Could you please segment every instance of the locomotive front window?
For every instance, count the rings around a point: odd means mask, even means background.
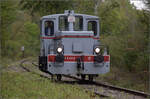
[[[52,21],[45,21],[45,35],[48,36],[53,36],[54,34],[54,22]]]
[[[82,31],[83,29],[83,17],[81,16],[76,16],[75,18],[74,27],[74,31]]]
[[[59,30],[62,31],[68,31],[69,30],[68,25],[68,21],[67,16],[60,16],[59,19]]]
[[[93,31],[94,32],[94,36],[98,35],[97,34],[97,22],[95,21],[89,21],[88,24],[88,31]]]

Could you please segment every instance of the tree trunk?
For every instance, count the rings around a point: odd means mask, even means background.
[[[95,5],[94,10],[94,14],[97,15],[98,15],[98,10],[97,12],[98,7],[100,4],[102,0],[94,0]]]

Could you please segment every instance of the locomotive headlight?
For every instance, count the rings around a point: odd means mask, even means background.
[[[100,48],[96,47],[94,51],[95,51],[96,54],[100,53],[101,49],[100,51]]]
[[[64,50],[60,47],[58,47],[57,50],[58,53],[60,53]]]

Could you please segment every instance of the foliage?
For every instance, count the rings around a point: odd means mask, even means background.
[[[150,8],[150,0],[143,0],[143,1],[146,5],[149,10]]]
[[[10,26],[14,21],[16,17],[16,7],[15,2],[11,1],[2,1],[0,2],[1,8],[1,25],[0,34],[0,38],[1,52],[2,52],[1,55],[3,56],[7,55],[7,47],[6,49],[7,45],[7,40],[11,39],[10,38],[10,35],[9,34],[11,33],[10,28],[11,28]]]
[[[39,33],[40,35],[39,30],[39,26],[38,28],[37,24],[29,22],[25,22],[24,25],[23,30],[22,30],[24,34],[24,39],[22,39],[24,40],[20,39],[22,43],[25,47],[26,51],[26,55],[32,55],[30,56],[34,55],[32,53],[38,54],[39,52],[40,45],[39,42],[40,44],[39,39]],[[24,42],[25,39],[26,42]]]
[[[39,0],[33,0],[35,1],[27,0],[21,0],[20,4],[22,5],[22,9],[26,9],[30,11],[31,15],[35,15],[33,14],[37,12],[40,13],[41,17],[42,15],[46,15],[58,13],[63,13],[64,11],[65,10],[66,10],[72,7],[73,5],[73,1],[71,0],[62,0],[64,1],[60,0],[55,0],[57,1],[53,0],[52,1],[48,0],[43,1]]]
[[[148,84],[148,59],[149,55],[148,51],[149,35],[149,21],[150,12],[145,10],[138,10],[133,7],[129,2],[129,0],[105,0],[101,0],[100,4],[97,9],[97,16],[99,16],[101,25],[100,30],[100,38],[102,42],[109,47],[111,58],[111,72],[105,75],[105,77],[100,77],[108,82],[119,85],[125,87],[137,89],[146,90],[145,85],[146,81]],[[12,59],[18,58],[19,60],[22,55],[20,48],[23,46],[25,47],[25,57],[34,56],[39,56],[40,43],[39,39],[40,35],[39,22],[41,16],[52,14],[63,13],[64,10],[71,9],[75,10],[75,13],[79,13],[88,14],[94,15],[96,3],[92,0],[64,0],[66,1],[58,0],[54,1],[46,0],[22,0],[18,1],[4,0],[0,2],[1,8],[1,22],[0,37],[1,53],[2,57],[4,57],[0,64],[7,65],[2,62],[6,61],[7,64],[12,62],[11,58]],[[65,98],[89,98],[83,91],[69,85],[61,84],[56,84],[45,79],[43,79],[36,75],[30,76],[30,74],[22,73],[2,72],[1,83],[1,91],[2,98],[35,98],[39,97],[43,98],[47,97],[67,99]],[[136,86],[135,84],[135,80],[138,80]],[[116,68],[116,70],[112,69]]]
[[[76,5],[74,8],[75,12],[78,13],[89,14],[93,15],[91,14],[94,14],[94,6],[95,6],[93,1],[91,0],[74,0],[74,5]]]
[[[27,12],[23,12],[18,9],[20,9],[17,4],[19,3],[16,1],[11,1],[7,0],[9,1],[2,1],[1,4],[2,15],[1,18],[2,19],[1,24],[1,51],[2,57],[8,57],[13,59],[18,58],[19,58],[22,56],[21,47],[24,46],[25,46],[25,54],[26,56],[38,54],[39,52],[39,29],[38,25],[33,22],[30,21],[32,21],[30,16],[26,14],[28,13]]]
[[[147,70],[148,66],[148,57],[145,56],[147,56],[148,38],[146,35],[148,35],[148,24],[145,20],[149,19],[148,18],[148,14],[143,11],[139,11],[133,8],[128,1],[113,0],[109,1],[111,0],[104,2],[99,8],[99,15],[101,19],[101,31],[103,42],[104,43],[110,47],[111,59],[112,66],[123,67],[130,71],[133,71],[140,67],[142,71]],[[145,60],[146,61],[141,61],[141,60]]]
[[[100,17],[101,27],[101,39],[104,44],[108,45],[110,49],[111,59],[111,66],[127,70],[131,72],[142,72],[148,70],[148,47],[149,37],[148,39],[149,33],[149,15],[150,15],[149,11],[135,9],[129,2],[129,0],[102,0],[97,10],[98,14],[96,15]],[[46,1],[37,0],[31,1],[32,0],[10,1],[9,0],[1,2],[1,11],[2,9],[1,16],[1,31],[0,29],[1,34],[0,38],[1,42],[2,55],[6,57],[12,57],[10,58],[18,57],[22,54],[20,50],[21,46],[25,46],[25,50],[26,56],[34,55],[38,55],[39,50],[40,46],[39,41],[39,21],[41,16],[46,15],[59,13],[63,13],[64,10],[71,9],[75,10],[75,12],[79,13],[95,15],[94,14],[96,2],[89,0],[73,0],[69,1],[67,0],[63,1],[59,0],[55,1],[50,1],[46,0]],[[19,7],[21,4],[21,8]]]

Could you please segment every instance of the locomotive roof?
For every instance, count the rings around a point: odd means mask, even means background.
[[[75,16],[82,16],[88,18],[89,18],[100,19],[98,18],[100,17],[91,15],[83,14],[74,13]],[[50,15],[44,16],[40,19],[51,18],[55,18],[59,16],[67,15],[69,14],[54,14]]]

